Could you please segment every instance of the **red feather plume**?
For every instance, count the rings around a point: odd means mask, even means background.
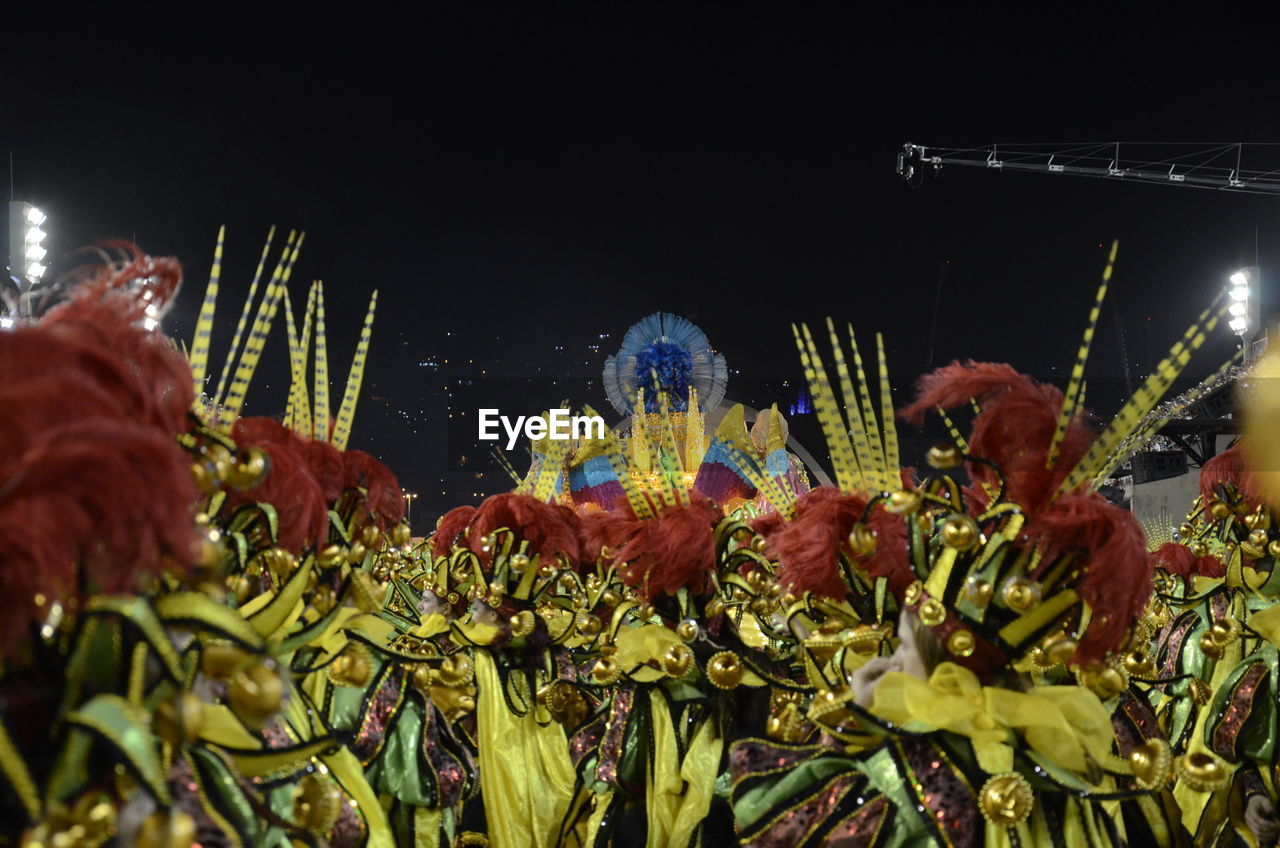
[[[615,561],[625,564],[620,567],[620,577],[630,586],[639,587],[647,599],[687,588],[696,593],[704,593],[710,589],[710,578],[716,567],[714,528],[723,516],[722,511],[709,499],[695,492],[691,494],[691,504],[663,505],[655,518],[642,520],[623,517],[607,524],[609,537],[621,544],[614,556]]]
[[[1199,477],[1200,492],[1206,502],[1219,496],[1219,488],[1225,484],[1231,484],[1251,507],[1256,506],[1261,500],[1261,494],[1256,477],[1248,466],[1242,440],[1206,462],[1202,467]]]
[[[389,467],[368,453],[357,450],[347,450],[343,455],[344,477],[343,484],[348,490],[358,488],[366,490],[363,508],[357,516],[357,524],[362,523],[369,517],[383,530],[400,522],[404,514],[404,496],[396,477]]]
[[[513,493],[504,493],[487,498],[474,513],[468,542],[472,550],[484,557],[489,556],[482,550],[484,538],[494,530],[505,528],[512,530],[518,538],[527,542],[530,555],[537,554],[549,559],[562,553],[574,566],[582,562],[577,518],[573,511],[543,502],[531,496]]]
[[[437,557],[449,555],[462,533],[472,520],[476,512],[476,508],[468,505],[464,505],[453,508],[443,516],[437,526],[431,542],[433,555]]]
[[[257,487],[243,491],[232,490],[228,493],[226,509],[233,510],[247,503],[262,502],[272,504],[279,517],[279,546],[298,554],[306,547],[322,544],[328,535],[328,513],[325,494],[310,465],[304,445],[286,428],[274,419],[259,417],[240,418],[233,427],[232,436],[239,448],[258,447],[267,453],[270,459],[268,473]]]
[[[1151,555],[1153,565],[1160,567],[1171,574],[1186,578],[1197,576],[1220,578],[1226,575],[1226,566],[1218,558],[1208,555],[1201,557],[1196,557],[1187,546],[1176,542],[1167,542]]]

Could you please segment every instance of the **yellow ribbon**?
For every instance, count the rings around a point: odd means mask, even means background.
[[[901,726],[912,725],[953,732],[970,738],[980,767],[989,774],[1012,771],[1015,737],[1022,737],[1030,748],[1060,766],[1082,775],[1090,772],[1090,762],[1127,770],[1127,764],[1110,754],[1110,745],[1114,734],[1108,713],[1095,694],[1080,686],[1040,686],[1027,693],[981,685],[975,673],[952,663],[941,663],[927,681],[901,672],[885,673],[875,689],[871,713]]]

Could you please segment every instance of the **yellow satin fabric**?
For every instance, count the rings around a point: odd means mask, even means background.
[[[901,672],[886,672],[876,687],[870,712],[898,725],[918,724],[963,735],[971,740],[980,768],[993,775],[1013,769],[1015,735],[1023,738],[1029,747],[1063,768],[1079,773],[1089,772],[1089,761],[1127,770],[1127,763],[1110,754],[1113,731],[1108,712],[1094,693],[1080,686],[1040,686],[1027,693],[982,686],[975,673],[953,663],[941,663],[927,681]]]
[[[477,705],[479,772],[489,832],[489,844],[495,848],[549,848],[555,844],[558,831],[574,792],[575,777],[564,729],[554,721],[542,727],[531,710],[521,718],[510,712],[502,693],[502,681],[492,657],[486,651],[476,651],[474,656]]]
[[[688,744],[684,759],[680,760],[675,728],[672,723],[666,699],[657,691],[652,691],[650,697],[654,745],[654,758],[647,781],[646,802],[648,833],[646,848],[662,848],[688,845],[697,826],[708,815],[724,741],[717,732],[714,720],[703,720]]]

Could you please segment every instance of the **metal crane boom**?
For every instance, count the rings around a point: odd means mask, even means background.
[[[897,173],[913,185],[919,185],[930,165],[936,176],[946,164],[1009,171],[1068,175],[1201,188],[1243,193],[1280,195],[1280,145],[1235,143],[1221,144],[1139,143],[1107,142],[1095,144],[1044,144],[996,145],[966,148],[929,147],[912,143],[905,144],[897,156]],[[1240,167],[1247,148],[1257,159],[1256,148],[1265,148],[1277,167],[1269,170],[1247,170]]]

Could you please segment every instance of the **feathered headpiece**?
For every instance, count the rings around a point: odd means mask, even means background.
[[[663,396],[672,411],[686,411],[690,388],[694,389],[705,410],[715,409],[723,400],[728,374],[724,357],[713,350],[705,334],[690,321],[670,313],[655,313],[633,325],[625,335],[619,353],[606,359],[603,376],[606,393],[612,405],[621,414],[659,412]],[[646,409],[635,409],[636,399],[642,389]]]

